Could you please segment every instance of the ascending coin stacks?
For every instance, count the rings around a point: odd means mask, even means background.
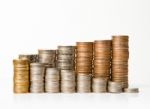
[[[107,92],[114,93],[123,93],[121,92],[130,93],[137,93],[139,92],[138,88],[128,88],[128,69],[129,49],[128,42],[129,38],[125,35],[112,36],[112,40],[96,40],[93,42],[76,42],[76,46],[58,46],[58,50],[54,50],[42,49],[38,50],[38,54],[20,54],[18,59],[13,59],[14,75],[13,79],[14,81],[13,87],[14,93],[29,93],[27,92],[36,93],[41,93],[45,92],[50,93],[56,93],[60,92],[65,93],[72,93],[76,92],[81,93],[87,93],[91,92],[98,93],[103,93]]]

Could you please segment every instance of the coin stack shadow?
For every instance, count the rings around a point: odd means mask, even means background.
[[[77,46],[76,51],[76,64],[77,80],[77,92],[82,93],[86,93],[91,92],[91,82],[92,70],[93,54],[93,42],[77,42],[76,45]]]
[[[30,66],[30,84],[31,82],[30,87],[30,92],[33,93],[43,93],[44,91],[44,75],[45,69],[44,64],[40,63],[31,63]]]
[[[76,87],[75,81],[75,77],[74,64],[74,60],[75,56],[74,58],[75,52],[75,46],[58,46],[58,48],[57,53],[58,51],[57,60],[57,67],[61,70],[60,74],[61,72],[61,92],[66,93],[74,93],[75,91],[75,85]]]
[[[29,91],[29,61],[27,60],[15,59],[14,61],[13,59],[14,71],[14,93],[28,93]]]
[[[118,82],[122,83],[123,87],[123,88],[127,88],[128,86],[128,60],[129,56],[128,43],[128,36],[112,36],[112,71],[111,71],[112,73],[111,78],[113,82]]]
[[[56,68],[46,68],[45,83],[45,92],[50,93],[56,93],[60,92],[60,86],[59,81],[60,83],[59,79],[60,81],[60,74],[58,73],[60,73],[58,69]]]

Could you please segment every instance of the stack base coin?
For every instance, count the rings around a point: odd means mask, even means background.
[[[91,91],[91,75],[87,74],[77,74],[77,92],[80,93],[90,93]]]
[[[44,92],[44,75],[45,69],[44,64],[38,63],[31,63],[30,66],[30,79],[31,83],[30,90],[31,93],[40,93]]]
[[[61,70],[61,92],[64,93],[74,93],[75,91],[75,85],[76,87],[75,80],[75,72],[72,70]]]
[[[93,78],[92,81],[92,90],[94,93],[98,93],[107,92],[107,81],[106,77],[105,79],[100,77],[98,78]]]
[[[114,82],[110,81],[108,83],[108,92],[113,93],[119,93],[123,92],[123,88],[122,83],[118,82]]]
[[[48,93],[57,93],[61,90],[59,88],[60,86],[59,81],[60,79],[59,74],[59,70],[56,68],[46,68],[45,84],[45,91]]]
[[[139,93],[139,89],[137,88],[124,88],[124,92],[127,93]]]

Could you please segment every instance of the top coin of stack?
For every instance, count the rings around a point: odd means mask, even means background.
[[[38,50],[39,56],[39,63],[42,63],[49,67],[55,67],[56,65],[56,61],[55,63],[56,59],[56,50]]]
[[[121,82],[123,84],[123,88],[127,88],[128,86],[128,60],[129,56],[128,43],[128,36],[123,35],[121,36],[112,36],[112,81],[117,82]]]
[[[13,60],[14,70],[14,93],[25,93],[29,92],[29,64],[28,60],[24,60],[18,59],[20,60]]]
[[[73,46],[58,46],[58,53],[57,57],[58,55],[57,60],[57,66],[59,69],[70,70],[74,70],[74,57],[75,47]]]
[[[109,79],[110,75],[110,70],[111,54],[111,40],[96,40],[94,43],[94,64],[93,62],[94,66],[94,74],[93,72],[94,77],[100,77]]]
[[[38,55],[36,54],[20,54],[19,57],[19,59],[25,59],[29,60],[30,63],[33,63],[38,62]]]
[[[76,54],[76,71],[78,75],[78,73],[85,74],[91,74],[92,72],[92,68],[93,54],[93,42],[77,42],[76,45],[77,45]]]

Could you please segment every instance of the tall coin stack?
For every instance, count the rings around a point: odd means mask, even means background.
[[[29,91],[29,64],[28,60],[24,60],[18,59],[20,60],[13,60],[14,70],[14,93],[28,93]]]
[[[30,88],[30,92],[33,93],[40,93],[44,92],[44,75],[45,69],[44,64],[40,63],[31,63],[30,66],[30,83],[31,81]]]
[[[61,71],[61,92],[66,93],[71,93],[75,92],[75,78],[74,67],[74,63],[75,47],[73,46],[58,46],[58,51],[57,62],[57,66]]]
[[[92,78],[92,91],[96,93],[100,93],[107,92],[107,81],[108,81],[105,77],[105,79],[101,77],[95,77],[97,78]]]
[[[90,92],[91,90],[91,78],[92,70],[93,54],[93,42],[77,42],[76,45],[77,45],[76,54],[76,64],[77,80],[77,91],[83,93]]]
[[[60,90],[60,85],[59,83],[60,81],[59,82],[60,78],[59,70],[56,68],[48,68],[46,69],[45,82],[45,92],[50,93],[58,93]]]
[[[38,50],[39,58],[39,63],[41,63],[45,64],[45,67],[53,67],[51,68],[56,67],[56,50]]]
[[[117,82],[119,82],[123,84],[123,88],[127,88],[128,86],[128,60],[129,56],[128,43],[128,36],[112,36],[112,78],[111,76],[112,80],[112,81]]]
[[[111,54],[111,40],[96,40],[94,43],[94,60],[93,64],[94,68],[94,72],[93,73],[94,77],[100,77],[106,79],[108,79],[109,81],[110,75],[110,70]]]
[[[19,59],[25,59],[29,60],[30,63],[33,63],[38,62],[38,55],[36,54],[20,54],[19,57]]]

